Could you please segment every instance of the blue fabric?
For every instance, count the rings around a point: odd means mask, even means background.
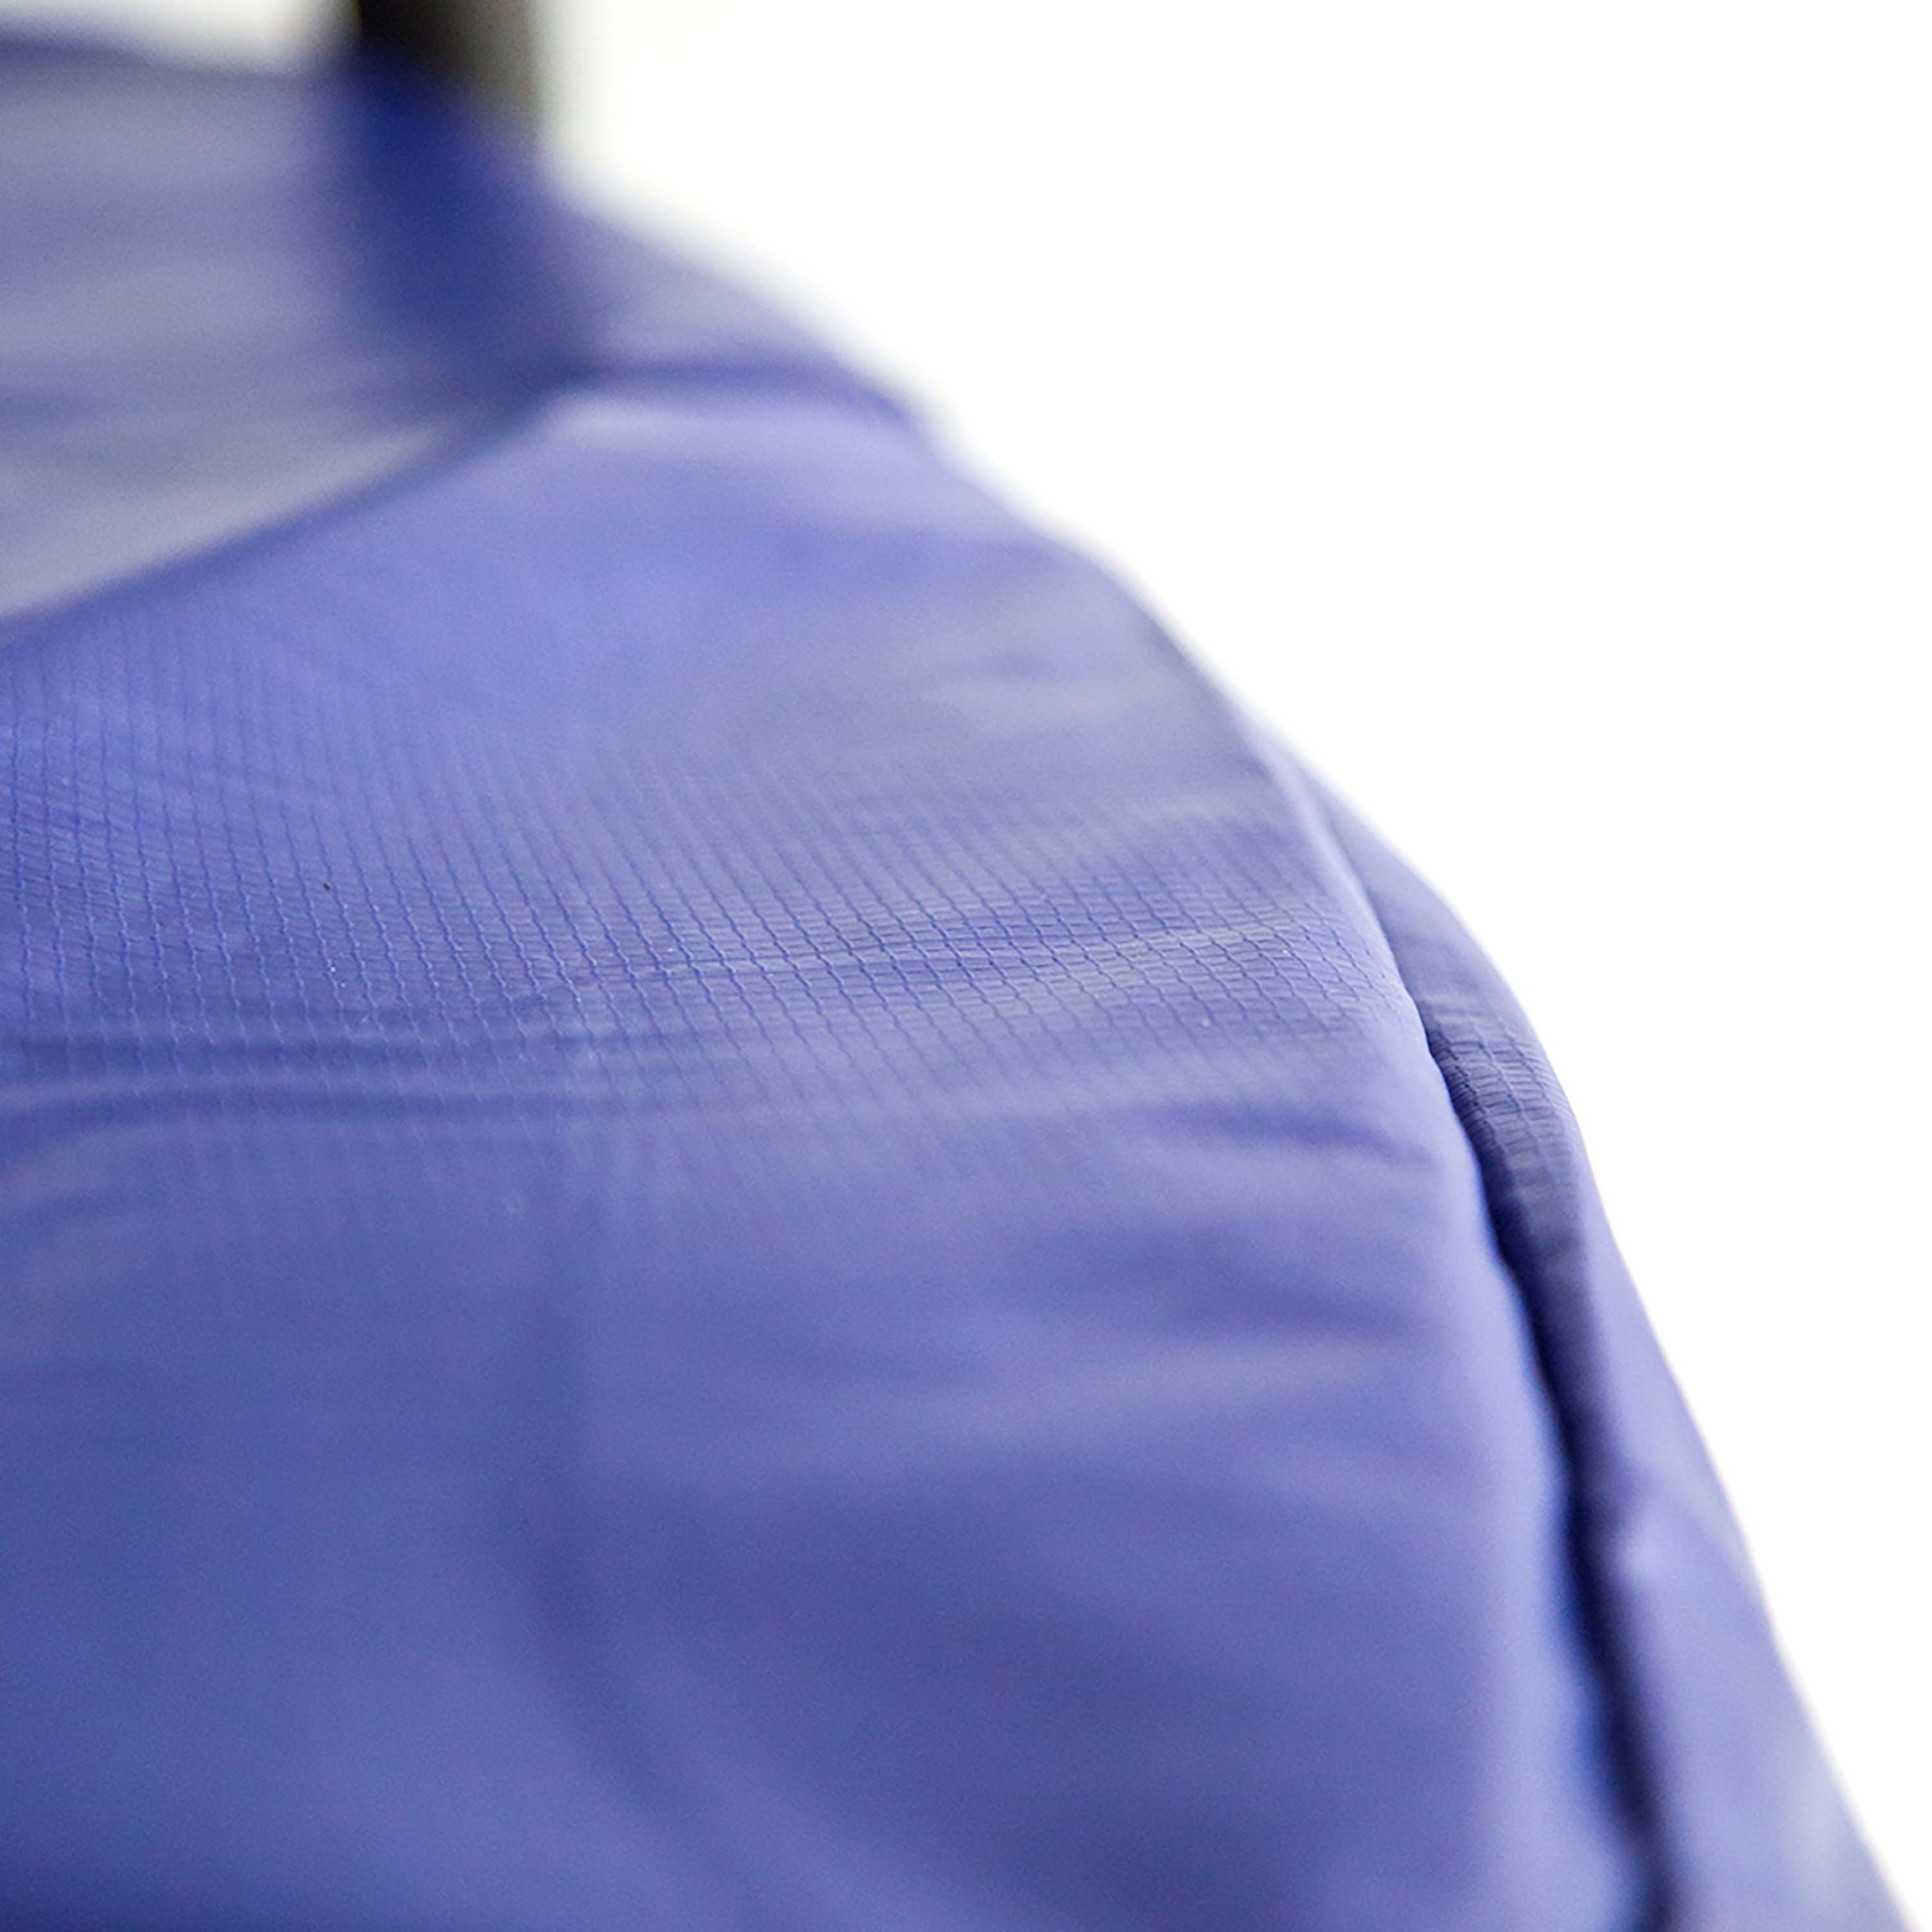
[[[1225,705],[1117,586],[953,475],[896,407],[743,298],[556,206],[514,154],[394,76],[208,76],[24,42],[0,56],[0,324],[6,894],[0,903],[0,1920],[13,1932],[1877,1932],[1896,1925],[1784,1684],[1726,1514],[1602,1228],[1568,1115],[1508,998],[1439,907]]]

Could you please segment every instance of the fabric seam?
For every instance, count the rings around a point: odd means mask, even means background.
[[[1581,1646],[1600,1695],[1614,1787],[1643,1864],[1644,1892],[1631,1932],[1668,1932],[1676,1922],[1660,1804],[1616,1605],[1616,1594],[1595,1552],[1604,1526],[1586,1475],[1593,1458],[1586,1425],[1563,1391],[1546,1302],[1550,1290],[1519,1232],[1512,1232],[1510,1204],[1517,1191],[1508,1156],[1484,1130],[1484,1112],[1453,1042],[1436,1024],[1411,978],[1376,894],[1358,870],[1318,788],[1310,784],[1306,790],[1334,858],[1366,906],[1418,1024],[1474,1166],[1485,1216],[1501,1271],[1514,1292],[1528,1339],[1538,1382],[1552,1424],[1564,1486],[1564,1543],[1580,1628]]]

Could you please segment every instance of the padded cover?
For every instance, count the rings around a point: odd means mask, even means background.
[[[900,410],[746,298],[556,206],[516,152],[394,74],[224,76],[21,40],[0,54],[0,727],[7,778],[0,916],[0,1922],[14,1932],[1868,1932],[1897,1926],[1780,1670],[1733,1527],[1604,1228],[1569,1117],[1516,1009],[1439,905],[1364,832],[1241,723],[1121,590],[952,472]]]

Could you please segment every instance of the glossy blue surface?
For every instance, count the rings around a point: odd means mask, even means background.
[[[0,725],[9,776],[0,923],[0,1922],[20,1932],[1874,1932],[1894,1925],[1772,1654],[1736,1535],[1604,1233],[1567,1114],[1506,994],[1421,889],[1238,722],[1119,588],[956,476],[894,406],[742,297],[557,207],[514,154],[394,76],[210,77],[24,43],[0,54]]]

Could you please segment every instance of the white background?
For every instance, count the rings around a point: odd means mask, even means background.
[[[975,466],[1136,582],[1191,650],[1338,784],[1455,902],[1523,996],[1578,1106],[1618,1230],[1745,1522],[1792,1660],[1873,1838],[1910,1904],[1932,1921],[1932,1356],[1926,650],[1932,622],[1932,14],[1865,0],[1358,0],[1350,5],[1239,0],[554,0],[548,9],[556,154],[581,191],[748,273],[921,400]],[[285,55],[316,32],[314,0],[119,0],[202,46]]]

